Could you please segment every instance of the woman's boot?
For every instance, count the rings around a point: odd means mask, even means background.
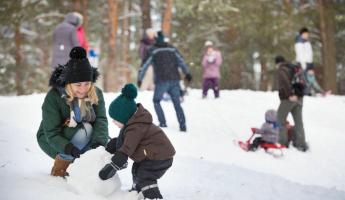
[[[62,177],[69,176],[69,173],[66,171],[68,167],[72,161],[64,160],[58,155],[57,155],[55,159],[54,165],[51,171],[51,175],[54,176],[58,176]]]

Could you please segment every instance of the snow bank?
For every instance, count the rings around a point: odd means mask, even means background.
[[[250,134],[250,127],[259,126],[263,123],[265,110],[272,108],[277,108],[279,104],[278,94],[274,92],[257,92],[241,90],[229,91],[221,91],[221,99],[213,99],[212,94],[206,99],[201,99],[201,90],[191,90],[189,95],[182,104],[186,115],[188,133],[179,132],[175,111],[171,102],[161,102],[169,125],[164,130],[172,142],[177,152],[172,168],[159,181],[161,191],[165,199],[186,200],[232,199],[251,200],[257,199],[306,200],[334,200],[345,199],[345,164],[344,159],[345,145],[344,125],[345,97],[332,95],[326,98],[318,98],[308,97],[304,98],[303,116],[307,141],[310,146],[310,151],[302,153],[293,148],[284,151],[285,157],[276,159],[262,151],[246,153],[232,144],[233,139],[247,139]],[[103,146],[88,152],[75,161],[68,170],[71,175],[67,180],[49,175],[53,160],[43,153],[36,142],[36,133],[41,120],[41,107],[45,94],[35,94],[21,97],[0,97],[0,200],[10,200],[29,199],[42,200],[49,199],[100,200],[107,199],[136,200],[138,194],[126,192],[132,186],[131,161],[128,168],[120,171],[111,180],[103,181],[98,179],[98,172],[110,159],[111,155],[104,151]],[[140,92],[137,101],[143,104],[152,114],[155,122],[157,121],[152,102],[152,92]],[[104,95],[107,108],[117,94],[108,93]],[[112,137],[117,135],[119,130],[109,122],[109,132]]]

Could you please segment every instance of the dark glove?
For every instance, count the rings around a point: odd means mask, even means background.
[[[116,171],[117,166],[113,166],[113,163],[108,163],[110,164],[106,164],[101,170],[100,169],[99,176],[101,180],[106,180],[114,176],[117,170]]]
[[[160,192],[158,187],[152,187],[154,188],[150,188],[142,191],[143,195],[145,199],[161,199],[163,198]],[[146,187],[141,188],[143,189]]]
[[[127,163],[128,157],[127,155],[119,151],[117,151],[111,159],[112,163],[113,163],[120,168],[116,169],[119,170],[123,169],[127,167]]]
[[[104,166],[99,173],[99,176],[101,180],[106,180],[114,176],[117,171],[123,169],[127,167],[127,162],[128,156],[121,152],[117,151],[113,157],[111,158],[112,162]]]
[[[82,152],[71,143],[68,143],[65,148],[65,153],[72,156],[76,158],[79,158],[81,153]]]
[[[99,147],[99,146],[103,146],[99,143],[97,142],[90,145],[91,150],[92,149],[95,149]]]
[[[114,138],[110,140],[107,144],[105,150],[112,154],[114,154],[116,151],[117,138]]]
[[[293,92],[296,96],[301,97],[303,97],[305,92],[305,86],[299,83],[294,83],[292,87],[293,87]]]
[[[108,163],[110,164],[106,164],[101,170],[102,171],[99,171],[98,175],[100,179],[104,181],[105,180],[107,180],[114,176],[117,170],[116,171],[116,166],[113,166],[113,163]]]
[[[141,80],[140,80],[137,81],[137,85],[140,89],[142,82]]]
[[[185,79],[189,82],[193,81],[192,80],[192,76],[189,72],[187,75],[186,73]]]

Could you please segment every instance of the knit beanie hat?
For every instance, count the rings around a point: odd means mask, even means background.
[[[312,63],[307,63],[306,66],[307,64],[306,71],[310,70],[314,70],[314,64]]]
[[[87,81],[96,82],[97,79],[100,74],[99,73],[97,69],[98,68],[91,67],[91,66],[86,56],[86,50],[81,47],[75,47],[71,50],[70,55],[70,59],[67,63],[66,65],[60,65],[53,71],[49,81],[49,86],[54,86],[52,87],[58,88],[65,87],[66,84],[71,83],[83,82]]]
[[[276,122],[277,120],[277,112],[273,109],[269,109],[271,110],[267,110],[265,114],[265,120],[268,122]]]
[[[206,47],[213,46],[213,42],[208,40],[208,41],[205,42],[204,46]]]
[[[73,83],[89,81],[93,81],[93,69],[90,64],[89,60],[87,59],[87,55],[85,49],[81,47],[73,47],[69,55],[70,59],[66,65],[67,65],[66,69],[66,73],[65,82],[68,83]]]
[[[135,112],[136,112],[137,108],[136,102],[134,100],[137,96],[137,89],[135,85],[133,84],[126,84],[122,90],[120,95],[114,100],[112,102],[109,107],[109,111],[108,111],[111,118],[125,125]]]
[[[157,44],[158,43],[164,43],[164,35],[162,31],[158,31],[157,33],[157,37],[155,39]]]

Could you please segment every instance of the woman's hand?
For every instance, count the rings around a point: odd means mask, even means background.
[[[72,156],[76,158],[79,158],[81,153],[81,151],[71,143],[70,143],[66,145],[65,149],[65,153]]]

